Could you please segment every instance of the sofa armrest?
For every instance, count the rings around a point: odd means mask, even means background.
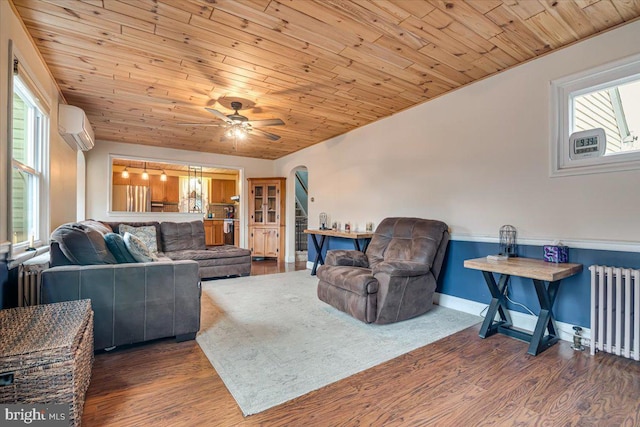
[[[330,250],[326,252],[325,265],[336,266],[347,266],[368,268],[369,264],[367,256],[362,252],[355,250]]]
[[[159,262],[80,266],[76,265],[54,267],[43,271],[40,298],[41,303],[50,303],[90,298],[94,314],[94,340],[96,349],[145,341],[158,338],[194,334],[200,329],[200,290],[199,267],[196,261]]]
[[[421,263],[406,261],[386,261],[376,264],[372,271],[374,276],[380,273],[385,273],[392,277],[413,277],[427,274],[430,270],[429,266]]]

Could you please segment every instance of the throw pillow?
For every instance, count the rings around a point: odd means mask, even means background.
[[[118,263],[134,263],[138,262],[131,254],[128,250],[126,246],[123,238],[121,235],[114,233],[108,233],[104,235],[104,239],[109,250],[114,256]]]
[[[78,265],[113,264],[117,264],[116,260],[107,247],[102,233],[93,228],[83,224],[77,223],[68,223],[60,226],[52,233],[51,240],[57,242],[60,249],[66,258],[72,263]]]
[[[123,236],[128,232],[138,238],[146,245],[150,252],[154,253],[158,252],[157,240],[156,235],[156,230],[154,226],[147,226],[135,227],[124,224],[119,225],[119,233]]]
[[[128,232],[125,232],[123,238],[126,248],[135,259],[139,262],[151,262],[157,260],[157,258],[148,248],[143,241],[134,235]]]

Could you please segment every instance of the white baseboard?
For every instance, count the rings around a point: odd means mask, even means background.
[[[434,303],[449,308],[475,315],[483,315],[489,305],[444,294],[434,293]],[[538,317],[512,310],[508,310],[515,327],[530,331],[534,331],[537,318]],[[555,324],[559,338],[565,341],[572,342],[574,333],[573,329],[573,325],[555,320]],[[587,348],[591,335],[590,329],[583,327],[582,334],[583,338],[582,343]]]

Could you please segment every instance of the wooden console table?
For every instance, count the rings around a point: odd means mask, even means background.
[[[535,356],[554,344],[559,340],[554,323],[552,309],[561,279],[575,275],[582,270],[582,264],[564,263],[552,263],[537,259],[523,258],[509,258],[505,260],[490,260],[486,258],[478,258],[464,261],[464,267],[482,271],[487,285],[492,295],[492,299],[479,334],[481,338],[485,338],[498,332],[530,343],[528,353]],[[532,279],[540,305],[540,311],[535,328],[532,334],[513,328],[512,322],[507,309],[507,281],[511,275]],[[499,280],[497,284],[492,273],[500,274]],[[500,320],[494,319],[498,313]],[[545,336],[545,329],[549,334]]]
[[[337,237],[341,238],[352,239],[355,249],[362,252],[365,252],[370,241],[373,236],[373,232],[347,232],[330,229],[305,229],[304,233],[311,235],[314,246],[316,250],[316,254],[311,274],[315,276],[318,264],[324,264],[324,259],[322,255],[322,250],[327,236],[332,237]],[[361,247],[359,241],[364,240],[362,248]],[[320,236],[320,241],[319,243],[316,236]]]

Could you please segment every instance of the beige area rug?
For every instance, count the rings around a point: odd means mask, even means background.
[[[246,416],[260,412],[394,358],[466,328],[481,321],[480,317],[438,306],[422,316],[392,325],[366,325],[318,300],[316,293],[317,278],[311,276],[308,270],[294,272],[203,282],[203,304],[213,304],[214,320],[211,325],[203,325],[197,337],[197,341]]]

